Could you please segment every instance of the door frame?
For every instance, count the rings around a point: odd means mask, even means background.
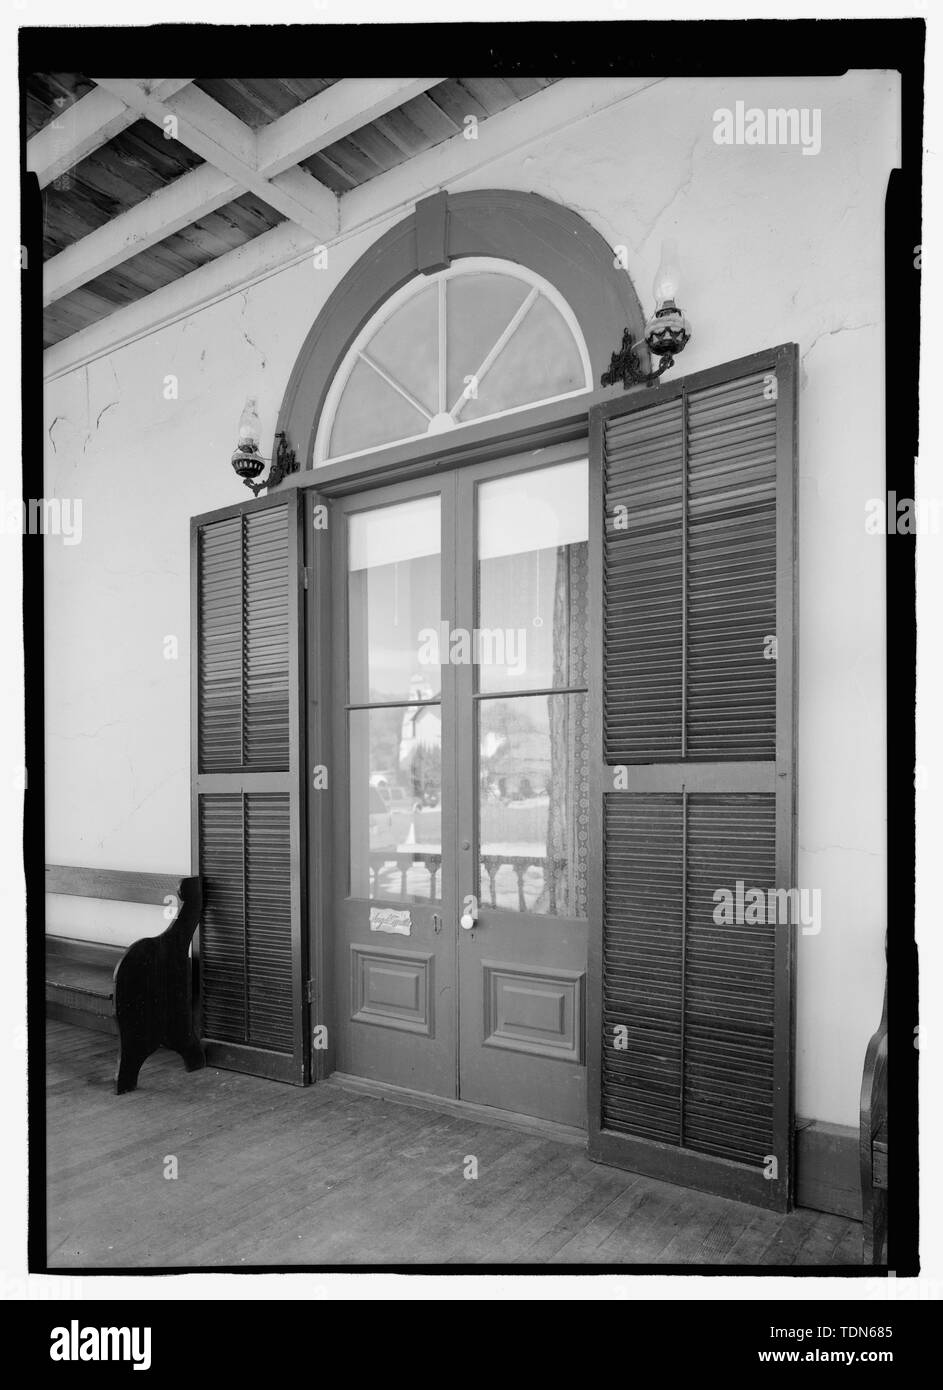
[[[513,448],[485,461],[474,456],[430,472],[382,484],[346,489],[331,498],[327,531],[314,528],[314,508],[324,500],[312,492],[304,512],[308,537],[327,536],[330,544],[315,548],[306,584],[308,605],[306,662],[310,697],[308,705],[308,746],[312,750],[308,777],[318,764],[328,767],[329,798],[314,795],[312,780],[306,782],[312,806],[309,814],[310,958],[312,962],[311,1033],[320,1023],[327,1026],[328,1047],[312,1050],[312,1080],[326,1079],[336,1069],[335,1034],[340,1022],[336,1004],[334,911],[349,864],[348,777],[347,687],[346,517],[437,492],[442,498],[442,621],[453,628],[476,625],[477,605],[473,578],[477,547],[478,483],[587,458],[589,451],[588,430],[581,435],[524,453]],[[477,876],[469,888],[460,869],[461,842],[477,843],[477,756],[473,740],[455,740],[449,757],[443,759],[442,804],[443,865],[448,852],[454,867],[452,902],[443,870],[442,917],[454,925],[463,891],[479,892]],[[450,984],[454,1000],[454,1101],[459,1101],[461,1058],[460,952],[454,950]],[[458,729],[460,672],[445,663],[441,682],[442,719]],[[584,996],[582,1014],[582,1066],[588,1065],[587,1010]],[[591,685],[587,685],[591,745],[597,734]],[[461,487],[473,490],[467,511],[461,510]],[[591,937],[593,925],[589,913],[579,923]],[[587,863],[587,881],[595,869],[592,858]],[[596,669],[591,651],[588,669]],[[594,901],[587,882],[587,901]],[[473,577],[462,585],[460,575]]]
[[[710,384],[719,374],[736,369],[748,374],[794,351],[791,344],[780,345],[650,387],[638,386],[620,394],[608,387],[540,406],[516,415],[467,425],[457,432],[403,445],[391,445],[344,462],[304,468],[288,476],[277,491],[296,488],[306,490],[305,531],[311,537],[311,507],[368,490],[492,462],[500,475],[502,463],[516,457],[521,470],[560,460],[560,450],[588,437],[591,409],[641,394],[651,401],[678,393],[684,380],[688,389]],[[305,595],[308,686],[307,741],[309,764],[305,787],[310,788],[310,763],[327,765],[332,787],[337,765],[330,738],[331,678],[330,545],[316,547],[309,572],[313,579]],[[311,808],[308,795],[309,901],[308,923],[310,956],[315,974],[312,1022],[327,1023],[329,1040],[333,1035],[332,990],[325,987],[334,978],[330,924],[333,865],[329,819],[320,808]],[[593,559],[593,508],[601,506],[601,478],[590,453],[589,480],[590,518],[590,641],[602,648],[601,565]],[[591,832],[599,833],[593,769],[601,760],[602,700],[602,658],[592,664],[598,679],[588,687],[590,728],[595,751],[591,767]],[[601,934],[602,888],[602,850],[587,865],[589,951],[591,962]],[[598,1010],[590,989],[587,999],[587,1123],[591,1133],[598,1099],[591,1081]],[[332,1045],[312,1056],[312,1080],[325,1079],[335,1069]],[[794,1075],[795,1033],[794,1022],[779,1065],[786,1065],[790,1092]],[[795,727],[799,693],[794,686],[787,699],[793,711],[792,766],[797,764]],[[793,957],[787,972],[790,1013],[794,1020],[796,1001]],[[777,519],[783,539],[794,540],[794,516]],[[793,844],[797,835],[795,785],[788,802]],[[781,1113],[787,1109],[795,1125],[792,1094],[780,1098]],[[791,649],[797,642],[797,622],[791,635]]]
[[[380,497],[392,502],[434,491],[436,477],[479,466],[481,479],[529,471],[578,458],[588,451],[588,414],[590,402],[610,395],[596,392],[554,403],[552,411],[563,416],[548,426],[546,407],[464,429],[462,443],[442,453],[442,435],[406,451],[399,445],[377,450],[377,454],[290,475],[272,496],[291,488],[306,491],[303,527],[307,543],[304,588],[304,659],[299,665],[306,675],[305,745],[309,754],[303,782],[307,807],[308,959],[310,963],[308,994],[311,1082],[326,1080],[336,1069],[335,1035],[338,1024],[334,985],[335,967],[333,904],[338,891],[335,822],[346,806],[346,743],[338,748],[334,735],[334,713],[341,662],[337,633],[346,632],[345,596],[335,593],[336,553],[342,531],[336,519],[358,508],[349,504],[364,494],[363,510],[373,506]],[[456,524],[450,575],[474,542],[473,523]],[[328,796],[313,793],[312,770],[319,765],[327,769]],[[591,738],[596,736],[595,697],[589,688]],[[591,881],[594,865],[587,864],[588,904],[594,901]],[[314,526],[318,507],[327,515],[327,526]],[[316,1046],[318,1027],[326,1029],[326,1046]],[[459,826],[450,826],[457,853]],[[584,1042],[584,1057],[589,1058],[589,1036]],[[460,1058],[456,1048],[456,1091]],[[591,916],[586,923],[591,940],[593,925]],[[461,1025],[456,1004],[456,1033]],[[451,775],[457,789],[457,766]]]

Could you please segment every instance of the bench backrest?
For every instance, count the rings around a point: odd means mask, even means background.
[[[48,893],[161,905],[169,895],[180,897],[182,888],[188,879],[178,875],[156,874],[54,865],[45,865],[45,889]]]

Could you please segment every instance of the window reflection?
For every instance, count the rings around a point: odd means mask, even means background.
[[[442,891],[441,870],[441,707],[436,703],[349,712],[350,782],[350,893],[363,898],[440,900]]]
[[[573,917],[586,916],[586,868],[588,797],[586,698],[583,694],[486,699],[479,702],[479,829],[480,899],[483,905],[509,910]]]
[[[481,485],[478,492],[478,626],[490,639],[479,644],[482,654],[478,669],[478,689],[484,691],[540,689],[586,685],[588,516],[588,477],[586,460],[495,479]]]
[[[437,495],[353,515],[349,520],[348,543],[349,687],[351,704],[432,698],[440,692],[440,667],[426,658],[422,633],[438,629],[441,613],[440,588],[440,504]]]

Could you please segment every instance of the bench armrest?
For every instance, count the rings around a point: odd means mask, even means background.
[[[202,905],[202,889],[200,877],[181,878],[177,889],[178,909],[173,919],[159,936],[140,938],[130,945],[114,970],[115,1013],[120,1039],[120,1051],[116,1090],[133,1089],[140,1063],[161,1045],[177,1050],[191,1068],[202,1065],[202,1054],[193,1031],[192,1008],[192,974],[189,953],[191,940],[199,923]]]

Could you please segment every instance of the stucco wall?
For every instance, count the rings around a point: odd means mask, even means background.
[[[854,1125],[863,1050],[880,1014],[885,916],[884,646],[883,539],[864,532],[864,501],[883,493],[883,202],[889,170],[898,162],[898,79],[894,73],[851,73],[836,79],[665,81],[448,185],[451,191],[501,186],[535,191],[580,212],[613,246],[626,246],[630,273],[646,309],[663,237],[678,237],[685,279],[681,300],[695,331],[681,364],[687,373],[792,339],[800,346],[800,518],[799,883],[822,890],[822,931],[799,938],[797,1110],[805,1116]],[[46,540],[47,861],[168,871],[189,866],[189,516],[246,498],[227,461],[244,396],[257,392],[264,430],[270,435],[290,370],[311,322],[346,270],[395,217],[330,248],[327,269],[302,262],[46,384],[46,497],[82,498],[82,543]],[[713,112],[739,101],[756,106],[821,108],[821,151],[806,157],[797,147],[715,145]],[[125,940],[163,924],[150,909],[51,898],[49,929],[99,939]],[[177,659],[165,658],[168,636],[180,642]],[[177,377],[177,399],[164,396],[167,377]]]

